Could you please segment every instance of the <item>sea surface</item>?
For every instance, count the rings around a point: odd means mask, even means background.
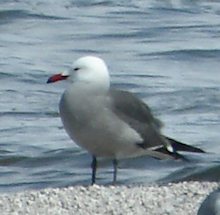
[[[58,105],[60,97],[65,88],[65,83],[46,84],[47,79],[51,75],[69,68],[77,58],[86,55],[94,55],[102,57],[106,62],[110,71],[113,86],[133,92],[147,103],[151,108],[154,114],[162,120],[164,124],[163,133],[178,140],[201,148],[208,152],[207,154],[185,154],[191,162],[165,160],[161,161],[147,157],[125,160],[119,162],[118,183],[126,185],[136,183],[146,184],[188,180],[207,180],[211,181],[220,179],[220,1],[196,0],[66,0],[0,0],[0,192],[11,192],[49,187],[60,187],[90,184],[91,174],[90,166],[91,157],[88,153],[77,146],[67,135],[62,125],[58,111]],[[107,185],[112,182],[112,169],[111,162],[103,160],[99,164],[97,183]]]

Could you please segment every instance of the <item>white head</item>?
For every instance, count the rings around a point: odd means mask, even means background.
[[[100,58],[92,56],[86,56],[80,58],[73,63],[73,67],[67,71],[64,72],[60,74],[55,75],[49,78],[47,83],[50,83],[66,79],[70,80],[73,84],[76,83],[81,83],[96,88],[96,87],[100,89],[100,88],[104,90],[108,90],[110,86],[110,79],[108,69],[104,61]]]

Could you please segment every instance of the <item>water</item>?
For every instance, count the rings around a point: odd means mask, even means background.
[[[179,140],[202,148],[210,153],[206,155],[186,155],[193,160],[189,163],[178,161],[160,161],[145,157],[120,162],[118,180],[120,184],[143,183],[179,181],[184,180],[219,180],[220,158],[218,154],[220,150],[219,138],[220,122],[220,77],[219,73],[220,63],[220,1],[190,0],[154,0],[150,1],[136,0],[125,1],[103,0],[67,0],[63,1],[53,0],[35,0],[31,1],[9,0],[0,2],[0,144],[0,192],[6,192],[22,190],[85,184],[90,184],[90,167],[91,157],[72,142],[66,134],[62,126],[58,113],[58,105],[59,99],[65,87],[64,82],[47,86],[46,81],[50,75],[69,68],[74,60],[81,56],[90,54],[98,55],[105,59],[111,72],[112,84],[135,93],[148,103],[155,113],[165,124],[163,133]],[[102,161],[98,173],[98,184],[108,184],[112,179],[112,169],[109,161]]]

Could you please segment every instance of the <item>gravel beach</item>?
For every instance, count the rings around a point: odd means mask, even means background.
[[[15,193],[0,194],[0,210],[2,215],[31,214],[37,215],[38,214],[78,214],[82,215],[93,214],[140,214],[163,215],[167,214],[174,215],[196,215],[201,203],[209,193],[219,187],[219,183],[213,182],[181,182],[183,183],[170,184],[161,186],[157,185],[138,185],[122,186],[101,186],[97,185],[89,186],[76,186],[74,187],[38,190],[27,191]]]

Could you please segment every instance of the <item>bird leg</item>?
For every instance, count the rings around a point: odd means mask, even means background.
[[[92,180],[91,185],[95,184],[96,180],[96,176],[97,164],[97,160],[95,156],[93,156],[92,159],[91,167],[92,169]],[[113,162],[113,170],[114,168],[113,175],[113,184],[116,184],[117,178],[117,171],[118,163],[117,159],[113,159],[112,164]]]
[[[91,185],[95,184],[96,178],[97,163],[97,160],[95,156],[93,156],[92,159],[91,167],[92,169],[92,180]]]
[[[113,159],[113,166],[114,170],[113,175],[113,184],[116,184],[117,177],[117,173],[118,161],[115,159]]]

